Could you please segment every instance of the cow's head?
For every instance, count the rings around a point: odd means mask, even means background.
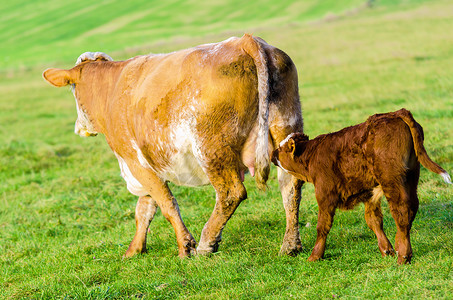
[[[77,85],[80,80],[82,75],[83,63],[90,61],[97,61],[101,60],[108,61],[112,61],[113,59],[105,53],[99,52],[86,52],[79,56],[79,57],[74,68],[68,70],[52,68],[44,71],[43,74],[44,79],[53,85],[59,87],[70,85],[75,98],[78,117],[75,123],[75,133],[82,137],[96,136],[98,133],[90,117],[84,107],[84,101],[87,99],[80,99],[77,89]]]
[[[273,163],[289,173],[294,174],[299,173],[300,169],[300,164],[297,158],[302,154],[305,149],[305,146],[310,137],[302,133],[292,133],[285,138],[280,144],[278,148],[273,151],[272,156],[272,161]]]

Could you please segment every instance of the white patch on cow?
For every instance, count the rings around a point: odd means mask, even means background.
[[[210,47],[210,49],[205,49],[207,50],[204,54],[204,58],[206,59],[210,59],[224,49],[224,44],[232,41],[238,39],[237,37],[230,37],[229,39],[216,43],[210,43],[201,45],[201,47]],[[224,57],[222,58],[227,58],[227,57],[231,58],[231,53],[230,55],[229,51],[224,51],[224,52],[220,54]]]
[[[200,45],[200,47],[205,47],[214,46],[214,47],[218,45],[223,45],[221,44],[227,43],[234,40],[238,39],[238,37],[231,37],[226,40],[215,43],[208,43]]]
[[[108,55],[102,52],[85,52],[79,56],[76,62],[76,66],[85,61],[94,61],[98,60],[113,61],[113,59]]]
[[[177,126],[173,131],[171,135],[171,137],[174,143],[174,146],[179,150],[183,148],[187,142],[188,135],[192,134],[191,133],[190,131],[189,133],[186,127],[187,126]]]
[[[222,47],[223,46],[222,43],[217,43],[219,44],[215,44],[212,49],[211,48],[208,52],[209,55],[215,55]]]
[[[278,174],[278,178],[280,190],[282,195],[283,201],[284,206],[285,210],[291,209],[292,205],[289,203],[292,203],[294,194],[294,190],[292,182],[292,176],[281,168],[277,169]]]
[[[71,87],[76,103],[78,117],[76,121],[75,126],[74,132],[78,135],[83,137],[94,136],[98,133],[95,129],[86,112],[80,107],[79,102],[76,96],[75,89],[75,84],[72,84]],[[85,61],[92,61],[99,60],[110,61],[114,60],[108,55],[102,52],[85,52],[79,56],[76,62],[76,66],[80,64]]]
[[[143,153],[138,146],[136,142],[137,141],[131,140],[132,148],[136,151],[138,160],[141,165],[142,166],[147,169],[152,169],[152,168],[148,161],[145,157]]]
[[[223,41],[223,43],[227,43],[231,41],[236,40],[239,38],[237,37],[233,37],[235,36],[231,37]]]
[[[124,159],[115,152],[114,153],[118,160],[121,172],[121,175],[126,182],[127,184],[127,188],[131,194],[138,196],[144,196],[150,194],[145,189],[143,186],[133,175]]]
[[[298,115],[296,114],[292,114],[294,115],[291,115],[286,124],[287,124],[292,127],[296,126],[296,125],[301,123]]]
[[[446,172],[444,172],[440,174],[443,178],[444,181],[448,184],[452,184],[450,175]]]
[[[86,112],[80,107],[79,102],[76,96],[75,89],[75,87],[74,83],[71,87],[76,103],[76,107],[78,116],[76,121],[75,124],[74,132],[78,135],[84,137],[92,136],[96,136],[98,133],[95,129]]]
[[[288,135],[285,139],[280,142],[279,147],[281,147],[291,139],[295,134],[296,133],[292,133]]]
[[[167,180],[179,185],[194,186],[206,185],[210,183],[206,174],[203,169],[203,162],[200,148],[197,144],[198,138],[196,138],[192,129],[194,126],[194,120],[184,118],[180,118],[179,124],[172,124],[169,128],[174,128],[170,135],[170,141],[176,150],[176,154],[173,156],[170,164],[164,171],[160,172],[160,177],[165,180]]]

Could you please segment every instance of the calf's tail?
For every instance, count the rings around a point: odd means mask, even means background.
[[[260,44],[249,34],[245,34],[242,38],[244,42],[242,47],[245,52],[253,58],[256,67],[258,83],[258,99],[259,97],[258,119],[259,125],[256,146],[255,171],[255,180],[258,188],[262,190],[266,190],[266,182],[268,178],[270,169],[270,157],[268,151],[269,127],[269,96],[270,92],[269,83],[269,73],[266,54]]]
[[[403,120],[408,126],[410,130],[413,140],[415,151],[419,161],[423,166],[429,170],[442,176],[445,182],[449,184],[452,184],[450,176],[445,170],[436,163],[430,159],[425,149],[423,144],[424,138],[423,130],[420,124],[417,123],[413,117],[410,111],[402,109],[396,112],[397,116]]]

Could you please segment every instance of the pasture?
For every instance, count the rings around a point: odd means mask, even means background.
[[[363,204],[351,211],[338,211],[328,238],[325,259],[315,263],[307,262],[316,238],[317,205],[312,184],[304,186],[300,210],[300,229],[303,251],[298,257],[278,256],[285,228],[285,216],[273,166],[266,194],[257,190],[252,177],[246,176],[247,199],[239,207],[225,228],[219,252],[211,256],[179,259],[173,229],[159,211],[151,224],[148,236],[148,253],[125,260],[121,259],[135,233],[134,211],[137,198],[129,193],[121,176],[117,161],[103,137],[81,138],[73,133],[76,111],[73,97],[68,88],[52,88],[40,76],[47,67],[70,68],[84,51],[104,51],[118,61],[139,54],[167,52],[241,35],[246,32],[259,36],[289,54],[298,69],[300,92],[306,133],[311,137],[365,121],[370,114],[408,108],[424,128],[426,150],[431,157],[453,176],[453,2],[446,0],[306,1],[204,1],[140,1],[14,1],[0,3],[0,272],[0,299],[176,299],[181,298],[204,299],[287,299],[348,298],[453,299],[453,187],[445,184],[441,177],[422,168],[418,192],[420,207],[411,232],[414,255],[411,265],[397,266],[395,257],[381,258],[375,236],[365,223]],[[213,187],[188,188],[171,185],[187,227],[197,241],[213,209],[215,199]],[[393,244],[396,228],[384,199],[384,229]]]

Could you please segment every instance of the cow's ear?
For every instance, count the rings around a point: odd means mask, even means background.
[[[295,142],[292,138],[290,138],[287,143],[288,149],[289,147],[289,153],[290,151],[293,158],[294,156],[295,151],[296,147]]]
[[[76,79],[73,75],[71,71],[72,70],[68,70],[52,68],[48,69],[43,72],[43,78],[51,84],[57,87],[60,87],[75,83]]]

